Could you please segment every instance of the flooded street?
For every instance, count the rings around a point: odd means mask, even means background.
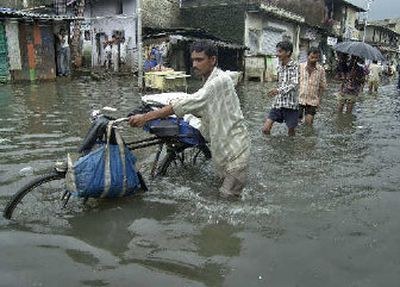
[[[150,167],[156,151],[155,147],[135,152],[150,190],[142,195],[116,200],[90,201],[86,207],[77,199],[71,201],[63,214],[56,207],[43,213],[43,222],[13,222],[0,217],[0,286],[260,286],[353,287],[398,286],[400,279],[400,232],[398,220],[400,213],[400,94],[392,83],[382,86],[378,95],[364,94],[351,115],[337,115],[336,110],[336,83],[329,81],[330,86],[312,129],[300,125],[295,138],[288,138],[285,125],[276,124],[268,138],[262,135],[261,129],[265,113],[270,110],[271,102],[264,96],[270,85],[253,82],[238,87],[244,113],[250,129],[252,145],[249,182],[241,201],[233,202],[218,197],[218,181],[210,164],[173,170],[169,176],[150,180]],[[129,78],[99,81],[81,78],[33,85],[0,85],[0,212],[13,193],[34,177],[50,171],[55,161],[66,159],[66,153],[76,151],[90,124],[89,117],[91,110],[106,106],[117,107],[121,117],[140,104],[140,98]],[[125,139],[141,139],[148,135],[143,131],[127,127],[122,131]]]

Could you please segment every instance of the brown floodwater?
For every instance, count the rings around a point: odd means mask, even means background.
[[[116,200],[91,200],[85,207],[80,199],[73,199],[62,212],[55,204],[38,211],[28,204],[24,207],[29,212],[40,212],[41,220],[10,221],[0,218],[0,286],[286,286],[350,286],[355,287],[398,286],[400,279],[400,230],[398,221],[400,201],[400,94],[392,83],[386,83],[375,96],[364,92],[351,115],[338,115],[335,111],[337,83],[330,81],[330,87],[324,98],[313,128],[299,127],[295,138],[287,138],[285,125],[276,124],[269,138],[262,136],[261,128],[265,114],[272,103],[264,96],[271,84],[250,82],[237,87],[250,132],[252,147],[248,184],[240,201],[230,201],[218,197],[218,181],[209,163],[196,166],[177,167],[165,178],[150,179],[150,169],[156,148],[135,151],[150,190],[142,195]],[[49,172],[56,160],[64,160],[67,153],[77,149],[89,126],[90,111],[105,106],[115,107],[121,116],[140,104],[140,97],[130,78],[118,78],[96,81],[83,77],[46,83],[0,86],[0,212],[14,192],[34,177]],[[128,139],[140,139],[147,135],[141,130],[125,127],[122,134]]]

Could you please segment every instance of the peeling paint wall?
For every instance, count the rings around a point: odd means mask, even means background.
[[[0,21],[0,82],[6,82],[8,81],[10,77],[9,70],[8,49],[7,44],[7,40],[5,26],[3,21]]]
[[[10,70],[21,70],[22,66],[20,54],[19,35],[19,25],[17,21],[6,21],[6,26],[5,24],[7,38],[8,50],[8,56],[9,60]]]
[[[19,23],[19,43],[21,59],[21,70],[11,70],[12,80],[17,81],[52,80],[56,78],[55,47],[54,43],[55,39],[53,32],[52,24],[40,23],[36,21],[35,23],[27,22]]]

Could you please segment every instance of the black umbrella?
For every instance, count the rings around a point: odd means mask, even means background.
[[[336,45],[334,47],[335,50],[344,53],[372,60],[381,61],[385,61],[386,59],[378,49],[364,42],[358,42],[346,41],[348,42],[343,42]]]

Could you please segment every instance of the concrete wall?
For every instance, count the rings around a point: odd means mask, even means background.
[[[274,41],[289,40],[294,43],[295,48],[296,47],[297,41],[297,25],[290,22],[286,22],[271,16],[261,13],[246,13],[245,30],[245,45],[251,49],[247,52],[252,54],[257,53],[261,53],[273,55],[275,54],[275,49],[271,49],[269,46],[270,43]],[[258,35],[258,43],[257,47],[254,47],[254,42],[252,43],[251,39],[252,35]]]
[[[5,24],[7,40],[8,51],[9,65],[10,70],[21,70],[22,66],[20,54],[19,32],[19,25],[17,21],[9,20],[4,22],[6,23]]]
[[[245,66],[245,77],[246,79],[254,77],[260,78],[260,80],[272,81],[276,80],[277,74],[276,68],[278,61],[275,56],[276,50],[276,45],[279,41],[288,40],[294,44],[293,58],[297,59],[299,52],[299,44],[300,26],[295,23],[284,21],[264,13],[250,12],[246,13],[245,28],[245,45],[249,47],[250,51],[246,51]],[[257,37],[256,41],[253,40]]]
[[[343,30],[344,34],[343,37],[346,39],[356,40],[360,40],[360,32],[356,27],[356,21],[358,17],[358,12],[350,7],[345,7],[345,18],[343,22],[344,24]]]
[[[177,27],[182,26],[179,15],[180,15],[179,0],[156,0],[158,1],[150,0],[143,0],[142,11],[142,17],[143,27],[160,28],[166,28]]]
[[[325,0],[300,0],[302,1],[296,0],[269,0],[265,1],[265,0],[261,2],[270,3],[302,16],[305,17],[306,22],[313,25],[320,25],[323,19],[324,15]]]
[[[245,8],[240,5],[230,5],[228,6],[216,6],[208,7],[186,8],[181,10],[181,16],[186,26],[204,29],[210,33],[224,40],[231,41],[235,43],[242,44],[244,43],[245,28]]]
[[[101,34],[100,42],[105,41],[104,34],[110,40],[115,31],[124,31],[125,38],[128,46],[127,61],[127,66],[130,67],[134,65],[134,51],[136,48],[136,27],[137,23],[136,18],[136,0],[126,0],[122,1],[122,14],[116,14],[121,12],[121,6],[119,1],[109,1],[104,0],[97,2],[91,7],[88,6],[85,14],[93,19],[89,23],[85,23],[85,27],[89,27],[92,31],[93,43],[93,66],[100,66],[104,61],[104,53],[103,48],[96,43],[96,34]]]

